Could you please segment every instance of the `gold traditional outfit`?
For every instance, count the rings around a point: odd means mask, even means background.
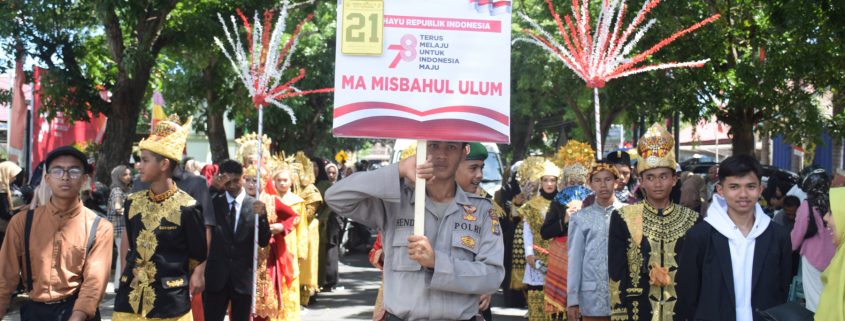
[[[279,234],[271,236],[268,246],[259,248],[258,253],[258,265],[256,271],[256,320],[299,320],[299,305],[298,292],[290,289],[291,287],[298,288],[295,270],[298,264],[289,250],[286,240],[286,235],[291,233],[294,228],[293,223],[298,215],[289,207],[284,205],[283,199],[278,195],[273,187],[273,183],[265,168],[279,168],[278,159],[272,158],[269,151],[272,140],[265,136],[262,140],[262,155],[264,160],[261,171],[256,166],[245,165],[244,177],[261,177],[260,186],[256,186],[256,190],[259,194],[258,199],[266,205],[268,224],[275,224],[279,223],[284,225],[285,234]],[[236,158],[249,165],[258,159],[259,148],[257,135],[249,133],[236,140],[239,146]]]
[[[285,312],[282,309],[283,287],[278,288],[274,286],[274,281],[268,268],[273,249],[271,244],[266,247],[260,247],[258,251],[258,263],[256,271],[256,284],[255,313],[257,317],[267,320],[278,320],[281,313]],[[275,212],[275,202],[278,196],[265,193],[262,191],[259,196],[259,200],[266,205],[268,224],[274,224],[279,222],[278,218]],[[245,173],[245,177],[249,175]]]
[[[301,230],[305,229],[302,223],[304,220],[301,213],[305,213],[305,203],[303,199],[292,192],[293,191],[289,191],[281,197],[283,203],[293,209],[296,213],[300,215],[300,222],[291,233],[285,236],[285,242],[288,250],[291,254],[293,258],[293,281],[288,283],[283,291],[284,313],[282,320],[298,321],[301,302],[300,286],[301,280],[301,261],[300,240],[306,240],[308,239],[300,236],[303,235],[307,238],[307,233],[300,234]]]
[[[254,133],[247,133],[235,140],[238,147],[236,158],[246,168],[254,167],[259,157],[259,152],[265,161],[262,167],[266,168],[272,163],[272,158],[270,152],[270,147],[272,143],[272,139],[263,134],[261,147],[259,151],[258,135]],[[271,160],[270,163],[266,160]]]
[[[568,270],[568,226],[569,228],[567,209],[572,206],[580,210],[583,199],[591,192],[585,186],[589,169],[594,161],[595,153],[592,147],[588,144],[574,140],[570,140],[567,144],[561,147],[556,155],[555,162],[562,170],[562,175],[559,186],[559,191],[549,208],[545,221],[541,223],[546,230],[545,237],[549,238],[547,248],[549,252],[548,265],[544,287],[545,312],[554,315],[565,315],[567,306]]]
[[[532,250],[537,260],[541,262],[544,270],[549,264],[549,241],[542,239],[541,230],[547,213],[551,204],[551,198],[539,194],[530,198],[524,205],[517,209],[518,215],[522,218],[523,224],[518,224],[514,238],[514,253],[520,252],[525,260],[525,251]],[[522,282],[526,289],[526,298],[528,305],[528,320],[552,320],[553,316],[545,311],[545,298],[543,288],[545,281],[545,271],[524,263],[519,268],[513,265],[512,280],[518,277],[517,281]],[[533,193],[535,188],[540,189],[540,185],[532,186],[528,183],[539,183],[544,176],[560,177],[560,169],[550,161],[540,157],[528,157],[519,168],[517,178],[524,187],[523,192]],[[530,237],[526,237],[525,232],[531,232]],[[533,244],[524,243],[529,241]]]
[[[299,212],[302,216],[298,230],[300,274],[301,292],[301,305],[308,305],[311,297],[319,290],[319,245],[320,235],[319,220],[316,219],[316,213],[323,200],[318,188],[314,184],[316,178],[313,173],[313,165],[303,152],[299,150],[295,157],[295,162],[299,165],[294,167],[296,176],[294,180],[294,193],[303,198],[304,212]]]
[[[289,254],[290,261],[288,273],[290,278],[285,280],[282,292],[283,311],[280,315],[278,320],[285,320],[296,321],[300,320],[301,291],[301,257],[307,249],[300,251],[302,240],[307,240],[307,231],[302,224],[302,217],[306,211],[304,199],[295,194],[293,189],[296,185],[295,179],[292,185],[292,186],[287,192],[283,194],[275,189],[274,184],[268,184],[266,192],[269,194],[274,194],[280,197],[283,204],[289,206],[300,218],[299,223],[291,226],[291,231],[284,236],[284,244]],[[281,171],[289,171],[293,180],[296,176],[299,165],[282,155],[278,155],[272,158],[271,178]]]
[[[678,268],[677,257],[683,247],[685,234],[699,219],[698,213],[676,204],[670,203],[665,209],[657,209],[644,200],[636,204],[627,206],[612,214],[609,226],[609,248],[608,259],[610,286],[611,320],[671,321],[673,318],[677,294],[675,287],[675,275]],[[667,168],[675,170],[674,140],[669,132],[660,125],[654,124],[638,143],[639,159],[637,169],[640,174],[655,168]]]
[[[129,195],[125,204],[127,225],[125,233],[129,242],[129,251],[126,258],[127,263],[120,280],[121,284],[115,299],[114,320],[192,320],[189,281],[194,268],[206,259],[207,251],[205,236],[205,225],[201,210],[196,200],[173,184],[171,189],[159,195],[153,194],[151,190],[143,190]],[[178,119],[171,116],[170,120],[159,122],[150,137],[140,142],[140,149],[150,151],[173,160],[181,158],[190,125],[190,120],[182,126],[177,123]]]

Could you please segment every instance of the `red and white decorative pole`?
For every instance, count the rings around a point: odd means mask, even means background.
[[[265,11],[262,22],[255,13],[253,26],[241,11],[237,9],[237,14],[240,18],[246,31],[247,49],[242,45],[238,26],[234,16],[230,16],[231,31],[222,16],[217,14],[232,52],[215,36],[215,43],[222,51],[248,90],[254,106],[258,111],[258,165],[259,173],[263,162],[263,141],[263,112],[265,107],[271,104],[283,109],[291,118],[295,125],[297,120],[294,110],[280,101],[288,98],[311,94],[332,92],[334,88],[329,88],[301,91],[293,85],[305,77],[305,69],[300,69],[298,75],[283,82],[284,72],[290,67],[291,54],[296,48],[301,31],[305,23],[314,17],[310,15],[298,24],[284,42],[288,10],[303,3],[292,5],[286,0],[281,3],[283,4],[274,28],[272,23],[273,11]],[[253,271],[257,272],[258,260],[258,217],[256,212],[254,231]],[[256,287],[257,277],[254,272],[253,279],[252,304],[252,315],[256,313]],[[261,175],[257,175],[257,186],[262,186]]]
[[[593,89],[595,110],[596,142],[597,159],[602,159],[600,108],[598,89],[603,88],[608,81],[615,79],[650,71],[677,68],[689,68],[702,67],[709,59],[685,62],[673,62],[641,66],[643,61],[680,37],[692,32],[720,18],[720,14],[716,14],[705,19],[662,40],[648,49],[638,54],[632,54],[633,50],[644,35],[657,20],[651,19],[643,25],[646,15],[659,4],[661,0],[646,0],[631,22],[623,29],[623,22],[628,9],[624,0],[605,0],[599,13],[595,30],[591,32],[589,6],[590,0],[572,0],[572,14],[567,16],[562,20],[555,10],[551,0],[546,0],[547,5],[557,25],[558,31],[564,41],[563,46],[524,13],[519,13],[520,17],[531,25],[532,29],[524,29],[525,36],[515,39],[514,42],[521,41],[536,44],[553,54],[585,82],[587,87]]]

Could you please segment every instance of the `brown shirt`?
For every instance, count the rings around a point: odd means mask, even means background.
[[[113,227],[106,219],[100,220],[93,245],[86,259],[86,250],[89,232],[97,214],[82,206],[81,202],[68,211],[62,211],[54,206],[51,201],[47,204],[37,208],[34,213],[30,238],[30,250],[32,265],[33,288],[29,293],[30,298],[37,302],[50,302],[60,300],[71,296],[78,292],[78,298],[74,306],[74,311],[81,311],[93,318],[105,291],[108,281],[112,257]],[[7,310],[11,294],[17,287],[21,273],[21,268],[24,257],[24,237],[26,213],[22,212],[12,218],[0,254],[0,310]]]

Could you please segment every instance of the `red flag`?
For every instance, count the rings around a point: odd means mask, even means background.
[[[88,113],[89,121],[72,121],[66,118],[63,114],[59,113],[52,120],[48,120],[42,116],[41,107],[41,74],[43,71],[39,68],[35,66],[35,90],[33,96],[33,139],[32,164],[37,164],[43,161],[49,151],[62,146],[85,142],[91,143],[92,142],[100,143],[107,119],[107,117],[101,114],[95,115],[89,111]]]
[[[26,98],[24,90],[25,76],[23,71],[24,55],[19,55],[16,60],[14,81],[12,89],[12,106],[8,121],[9,127],[8,139],[9,153],[9,159],[13,161],[18,161],[19,165],[23,159],[25,143],[27,134],[27,109]],[[29,164],[22,164],[24,168]]]

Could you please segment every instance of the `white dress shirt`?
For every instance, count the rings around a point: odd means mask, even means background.
[[[243,204],[243,201],[246,195],[244,189],[242,189],[236,197],[232,197],[227,191],[226,194],[228,207],[227,208],[227,214],[231,207],[234,200],[235,204],[235,208],[236,210],[234,220],[233,232],[237,231],[237,227],[241,213],[241,208]]]

